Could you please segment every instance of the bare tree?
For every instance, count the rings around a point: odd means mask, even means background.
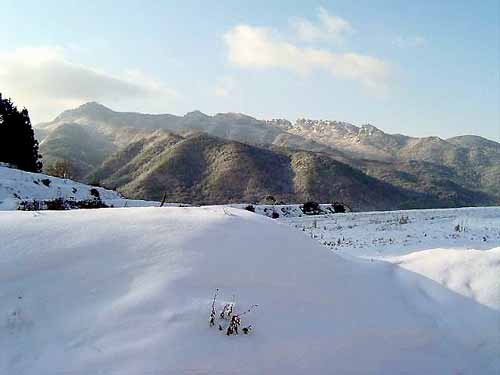
[[[45,172],[50,175],[61,178],[69,179],[73,179],[75,176],[75,172],[74,167],[71,161],[67,160],[59,160],[45,168]]]

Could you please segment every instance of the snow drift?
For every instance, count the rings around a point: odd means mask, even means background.
[[[474,300],[481,304],[500,311],[500,247],[486,251],[468,250],[435,249],[417,252],[405,256],[389,259],[398,266],[429,278],[457,293]]]
[[[121,374],[381,374],[394,373],[417,374],[494,374],[500,372],[500,305],[494,292],[488,297],[474,298],[435,280],[408,259],[403,267],[388,262],[341,258],[285,224],[243,210],[212,207],[208,208],[138,208],[51,212],[0,212],[0,374]],[[256,328],[250,335],[227,336],[207,324],[215,288],[222,289],[216,308],[236,295],[236,311],[243,311],[256,302],[260,306],[243,319]],[[481,263],[481,270],[499,274],[498,250],[494,250],[491,261]],[[481,288],[499,288],[491,277],[481,280]],[[463,266],[461,273],[478,272]]]

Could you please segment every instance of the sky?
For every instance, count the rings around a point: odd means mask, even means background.
[[[128,1],[44,1],[0,0],[0,93],[13,99],[18,106],[28,108],[33,123],[51,120],[61,112],[89,101],[97,101],[115,110],[180,114],[198,109],[209,114],[224,112],[241,112],[261,119],[286,118],[293,121],[298,118],[326,119],[344,121],[359,125],[370,123],[387,132],[411,135],[448,137],[474,133],[500,142],[500,0],[463,1],[459,0],[408,0],[268,1]]]

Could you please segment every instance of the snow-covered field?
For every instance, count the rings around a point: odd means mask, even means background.
[[[369,258],[385,258],[396,255],[404,255],[415,251],[440,248],[479,249],[489,249],[496,246],[500,246],[500,207],[479,207],[474,208],[419,210],[334,214],[330,215],[294,217],[288,218],[280,218],[280,220],[305,233],[310,237],[336,252],[343,254]]]
[[[199,207],[157,207],[159,202],[129,201],[115,192],[97,188],[104,202],[119,208],[93,210],[14,212],[21,200],[45,200],[57,198],[81,200],[92,198],[91,186],[39,174],[27,173],[0,166],[0,374],[31,375],[82,374],[103,375],[198,374],[500,374],[500,208],[478,208],[336,214],[320,216],[304,216],[298,205],[275,206],[255,205],[256,214],[241,209],[247,205]],[[208,325],[213,293],[220,288],[215,306],[219,314],[224,304],[235,300],[235,314],[245,312],[254,304],[260,305],[242,317],[242,327],[252,325],[250,335],[225,336],[227,322],[217,320],[215,328]],[[281,215],[277,220],[268,218],[274,211]]]
[[[356,213],[286,218],[281,220],[343,257],[348,259],[359,258],[371,261],[385,261],[428,278],[459,294],[500,311],[500,207],[479,208],[473,208]]]
[[[498,209],[477,210],[478,214],[463,233],[473,234],[477,225],[482,228],[477,237],[490,234],[489,240],[473,242],[480,251],[464,250],[470,245],[448,242],[455,250],[432,249],[432,240],[426,241],[428,250],[414,253],[412,249],[425,249],[418,241],[385,246],[383,260],[379,255],[380,246],[354,247],[333,251],[311,239],[308,231],[301,231],[300,219],[307,228],[314,218],[292,219],[286,223],[242,210],[224,207],[168,208],[118,208],[56,212],[0,212],[0,374],[32,375],[80,374],[394,374],[498,374],[500,370],[500,249],[498,236]],[[237,314],[256,304],[260,305],[243,318],[243,326],[251,324],[254,328],[250,335],[229,336],[208,325],[213,293],[220,288],[216,306],[219,313],[222,304],[235,298]],[[406,235],[394,236],[400,230],[416,235],[421,230],[428,230],[428,236],[454,234],[453,220],[433,220],[421,227],[409,212],[410,223],[382,232],[399,241]],[[323,236],[338,237],[338,232],[328,230],[328,225],[358,222],[349,214],[324,220]],[[377,224],[361,225],[357,228],[367,242]],[[376,214],[388,221],[395,213]],[[342,235],[346,238],[355,233],[346,230]]]

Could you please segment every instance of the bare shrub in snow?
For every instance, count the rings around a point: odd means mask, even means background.
[[[17,207],[17,210],[24,211],[56,210],[86,209],[90,209],[105,208],[109,207],[99,198],[95,198],[90,199],[77,201],[73,199],[56,198],[51,200],[25,200],[20,202]]]
[[[47,178],[46,179],[42,179],[41,181],[43,185],[44,184],[47,187],[49,187],[51,183],[51,180]]]
[[[210,326],[214,326],[215,324],[216,315],[215,304],[217,296],[219,289],[217,288],[213,298],[211,314],[210,315],[209,324]]]
[[[318,202],[310,201],[306,202],[305,202],[301,208],[304,214],[311,215],[317,215],[322,213],[322,211],[320,206]]]
[[[48,210],[65,210],[69,209],[69,206],[68,206],[63,198],[56,198],[56,199],[45,201],[47,211]]]
[[[342,203],[335,201],[332,205],[332,207],[335,213],[345,213],[346,211],[346,205]]]
[[[457,232],[466,232],[467,230],[467,221],[465,220],[460,220],[454,227],[454,231]]]
[[[24,200],[26,201],[21,201],[18,205],[17,210],[24,211],[37,211],[45,209],[45,206],[43,201],[38,201],[34,200],[32,201]]]
[[[238,334],[238,327],[240,326],[241,322],[241,320],[239,316],[237,315],[233,315],[235,316],[232,316],[228,327],[226,331],[226,335],[231,336],[229,335]]]
[[[90,195],[96,198],[100,198],[100,194],[98,190],[95,188],[91,188],[90,191]]]
[[[109,206],[104,203],[100,198],[96,198],[92,199],[85,200],[79,201],[77,201],[75,205],[70,208],[72,209],[74,208],[87,209],[108,208]]]
[[[252,212],[255,212],[255,207],[252,205],[247,205],[245,208],[245,210]]]
[[[230,303],[225,304],[220,314],[220,319],[229,319],[231,316],[233,312],[235,296],[233,296],[233,301]]]
[[[234,295],[233,297],[233,301],[224,305],[220,313],[221,314],[217,314],[216,305],[216,299],[218,295],[219,289],[217,288],[213,298],[212,303],[211,311],[209,319],[209,326],[212,327],[218,323],[218,331],[224,331],[224,326],[228,325],[225,329],[226,336],[239,335],[239,329],[241,325],[242,321],[241,317],[247,314],[259,305],[253,305],[247,310],[242,313],[238,314],[233,314],[235,302],[234,301]],[[252,325],[248,325],[241,330],[245,334],[249,334],[252,329]],[[219,320],[216,322],[217,318]]]
[[[399,223],[400,225],[404,225],[409,223],[409,217],[404,215],[399,218]]]

